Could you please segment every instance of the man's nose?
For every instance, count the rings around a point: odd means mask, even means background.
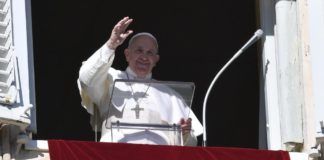
[[[147,53],[143,52],[140,56],[141,59],[147,60],[149,57],[149,55]]]
[[[142,55],[146,57],[152,56],[151,55],[151,53],[149,52],[143,52]]]

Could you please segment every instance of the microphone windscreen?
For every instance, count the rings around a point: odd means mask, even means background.
[[[255,33],[255,35],[259,38],[261,38],[262,34],[263,36],[263,31],[260,29],[258,29]]]

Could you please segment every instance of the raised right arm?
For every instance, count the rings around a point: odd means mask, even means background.
[[[105,87],[105,83],[109,78],[108,71],[110,68],[114,59],[115,49],[124,42],[127,37],[134,31],[130,30],[126,30],[129,25],[133,20],[128,17],[126,17],[121,20],[115,25],[107,42],[99,49],[84,62],[83,63],[80,69],[78,82],[79,84],[79,90],[82,92],[86,92],[88,96],[91,100],[98,103],[106,91],[104,88]]]

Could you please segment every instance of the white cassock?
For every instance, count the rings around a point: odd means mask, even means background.
[[[88,60],[84,62],[80,70],[78,84],[82,100],[82,104],[92,116],[95,112],[96,106],[99,111],[100,122],[102,122],[101,135],[100,141],[105,142],[119,142],[134,143],[157,144],[166,144],[171,145],[175,143],[171,139],[170,134],[165,132],[141,130],[123,130],[113,134],[112,135],[111,122],[140,123],[163,124],[177,124],[181,118],[191,118],[193,131],[184,138],[184,145],[196,145],[197,141],[195,137],[201,134],[203,129],[201,124],[195,115],[182,99],[182,97],[169,87],[153,83],[151,84],[143,84],[117,83],[112,94],[112,88],[116,79],[133,79],[137,76],[129,67],[124,71],[117,70],[111,67],[114,57],[114,51],[104,45],[91,56]],[[141,108],[139,111],[134,110],[137,104]],[[146,78],[147,80],[151,79],[151,73]],[[110,95],[112,97],[110,106]]]

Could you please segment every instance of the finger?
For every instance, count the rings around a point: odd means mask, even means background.
[[[182,131],[184,135],[185,134],[190,133],[191,129],[191,127],[189,126],[184,126],[186,127],[182,127]]]
[[[125,23],[125,22],[129,20],[129,19],[128,15],[127,17],[125,17],[118,22],[117,25],[120,25]]]
[[[132,30],[128,30],[128,31],[120,35],[121,38],[126,39],[129,35],[133,33],[133,31]]]
[[[179,122],[180,125],[183,125],[185,123],[185,119],[183,118],[181,118]]]
[[[125,17],[117,23],[114,27],[113,30],[118,33],[119,31],[119,34],[121,30],[125,28],[123,26],[125,23],[128,24],[127,27],[129,24],[129,23],[133,20],[128,18],[130,17]]]
[[[128,20],[121,24],[120,26],[120,30],[123,32],[125,32],[125,31],[130,24],[133,20],[134,19],[128,19]]]
[[[189,122],[190,123],[187,122],[182,124],[181,123],[181,128],[191,128],[191,123]]]
[[[117,25],[122,26],[127,26],[134,20],[128,17],[125,17],[117,23]]]
[[[185,129],[189,129],[190,131],[192,124],[191,126],[191,121],[189,120],[188,122],[188,120],[183,124],[182,123],[181,128]]]
[[[191,126],[192,123],[190,122],[192,121],[185,121],[187,122],[184,124],[189,125]]]
[[[191,130],[191,126],[184,126],[183,125],[182,130]]]
[[[180,128],[187,129],[191,129],[191,125],[185,124],[187,125],[182,125],[182,127]]]
[[[133,19],[129,19],[123,23],[122,24],[123,27],[127,27],[131,24],[129,23],[132,23]]]

